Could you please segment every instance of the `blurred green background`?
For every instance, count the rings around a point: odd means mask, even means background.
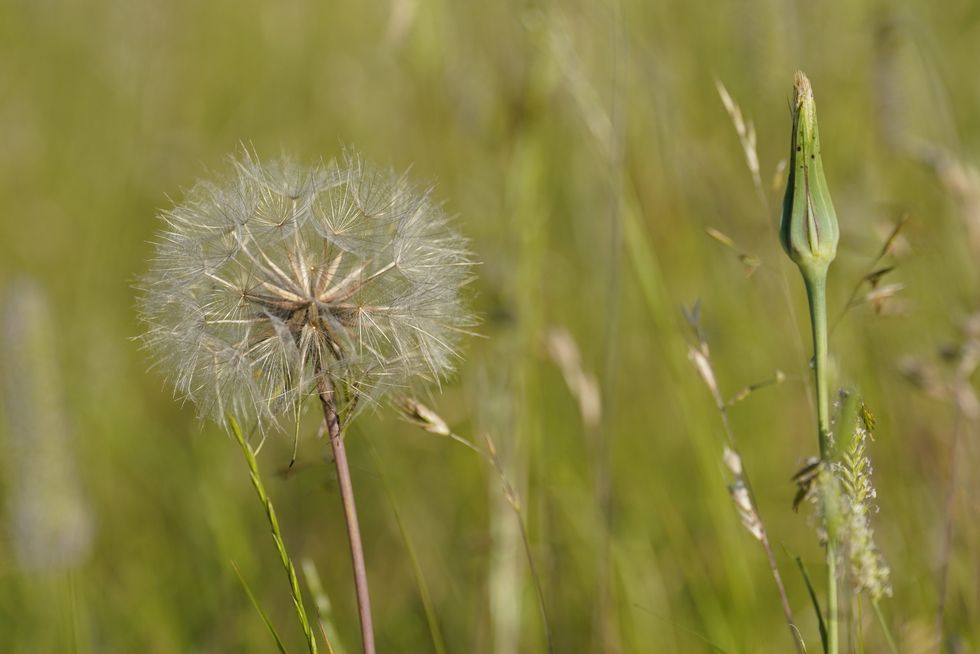
[[[801,283],[774,238],[781,187],[773,178],[788,148],[792,74],[799,67],[811,76],[819,109],[825,162],[842,229],[840,254],[830,274],[831,317],[839,313],[902,215],[909,219],[884,264],[897,266],[881,282],[904,287],[877,308],[861,303],[836,327],[831,346],[838,383],[859,387],[879,422],[871,454],[881,509],[874,517],[879,544],[892,569],[894,596],[883,605],[904,652],[935,652],[941,561],[949,560],[944,651],[980,652],[980,486],[974,473],[980,451],[969,373],[952,370],[977,343],[967,319],[978,307],[980,176],[972,163],[980,147],[980,6],[975,2],[648,2],[490,3],[411,0],[336,2],[3,0],[0,4],[0,290],[3,294],[5,399],[0,434],[5,525],[0,540],[0,641],[4,652],[269,652],[275,647],[234,573],[236,564],[294,652],[304,648],[275,550],[236,443],[177,403],[138,347],[133,283],[146,267],[159,212],[246,143],[267,159],[286,151],[304,159],[332,158],[351,145],[372,160],[432,181],[482,263],[472,290],[486,338],[470,340],[459,376],[430,402],[462,435],[492,437],[521,499],[556,652],[787,652],[791,645],[763,552],[742,526],[728,495],[720,416],[686,356],[692,337],[680,310],[697,300],[723,396],[784,371],[786,382],[759,390],[731,409],[731,418],[809,651],[820,650],[815,621],[792,556],[800,555],[819,579],[823,560],[808,509],[793,514],[791,476],[816,449],[808,376],[809,336]],[[464,652],[544,651],[544,632],[515,521],[497,475],[466,449],[419,431],[386,410],[360,417],[348,436],[382,652]],[[283,476],[293,443],[287,436],[268,443],[259,458],[293,556],[314,563],[330,601],[335,651],[359,650],[350,566],[336,482],[312,420],[305,426],[296,469]],[[601,419],[585,419],[549,348],[556,328],[568,329],[581,353],[583,374],[600,388]],[[761,185],[758,192],[714,82],[722,82],[757,130]],[[865,606],[865,651],[886,651]],[[413,552],[438,626],[427,624]],[[705,234],[710,226],[735,240],[735,250]],[[954,518],[948,557],[943,555],[948,506]],[[921,372],[918,388],[900,372]]]

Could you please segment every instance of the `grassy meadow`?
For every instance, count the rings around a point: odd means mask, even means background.
[[[872,522],[894,593],[879,605],[902,653],[980,653],[980,412],[971,376],[980,361],[980,6],[976,2],[598,2],[538,3],[401,0],[350,2],[4,0],[0,5],[0,546],[0,649],[9,653],[270,652],[277,646],[239,579],[239,572],[291,653],[307,649],[273,541],[238,445],[219,425],[198,421],[192,404],[179,402],[140,346],[135,285],[149,264],[160,211],[176,204],[196,180],[229,169],[228,156],[246,148],[269,160],[285,152],[307,162],[337,158],[346,147],[428,183],[481,264],[465,291],[482,324],[464,341],[457,374],[422,399],[459,434],[482,446],[491,438],[501,473],[453,440],[419,430],[386,405],[357,417],[346,436],[365,547],[379,652],[548,652],[660,653],[791,653],[793,647],[764,551],[731,501],[722,416],[689,354],[700,342],[684,314],[697,313],[720,396],[739,400],[726,409],[807,652],[821,652],[817,620],[795,557],[804,561],[823,602],[825,565],[811,502],[793,511],[794,475],[817,450],[807,301],[799,275],[776,238],[789,144],[793,73],[808,72],[819,109],[824,165],[840,224],[840,246],[829,276],[831,389],[855,388],[875,417],[874,439],[867,443],[877,494]],[[312,409],[302,419],[295,466],[291,431],[268,439],[257,458],[312,618],[323,624],[336,654],[361,651],[348,544],[330,449]],[[841,583],[841,652],[891,652],[870,605],[852,593]],[[731,94],[728,112],[716,84]]]

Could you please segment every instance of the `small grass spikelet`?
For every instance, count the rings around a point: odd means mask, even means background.
[[[194,401],[201,416],[223,423],[229,414],[264,431],[299,415],[307,399],[326,385],[332,388],[341,421],[349,419],[354,411],[392,389],[409,386],[414,379],[436,382],[454,367],[458,337],[474,322],[460,299],[460,290],[470,279],[471,262],[465,240],[452,230],[448,218],[428,192],[392,172],[371,167],[349,152],[337,163],[303,167],[286,157],[269,164],[246,152],[232,161],[233,172],[220,182],[197,182],[181,204],[161,214],[166,226],[157,238],[155,257],[141,285],[140,310],[146,329],[143,341],[174,385],[177,396]]]
[[[867,592],[873,601],[879,601],[882,597],[892,595],[889,581],[890,571],[875,542],[870,517],[877,509],[876,501],[877,494],[872,482],[872,466],[866,451],[867,443],[871,436],[874,423],[870,413],[862,403],[859,417],[854,422],[848,446],[835,466],[842,492],[842,499],[843,537],[849,561],[853,586],[856,592]]]

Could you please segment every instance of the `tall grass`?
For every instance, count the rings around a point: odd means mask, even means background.
[[[980,134],[973,70],[980,54],[970,5],[856,2],[715,4],[626,0],[603,3],[230,2],[90,3],[9,1],[0,8],[0,287],[26,272],[38,280],[52,306],[51,330],[79,495],[90,511],[93,548],[73,574],[74,614],[61,579],[16,569],[13,537],[0,536],[0,619],[5,651],[34,653],[77,640],[79,651],[264,652],[275,646],[230,566],[233,559],[290,652],[307,650],[265,515],[219,428],[198,428],[191,409],[172,402],[129,338],[137,333],[130,282],[144,269],[156,213],[244,140],[263,153],[291,152],[306,161],[355,143],[372,159],[439,182],[434,196],[472,239],[483,336],[467,344],[466,363],[428,402],[465,435],[490,434],[520,500],[557,652],[786,652],[792,647],[767,555],[745,528],[726,487],[735,481],[719,451],[725,439],[716,404],[686,359],[689,329],[679,311],[700,297],[704,332],[723,399],[784,369],[785,382],[761,388],[727,410],[796,623],[811,652],[819,650],[819,626],[794,558],[803,561],[825,610],[825,555],[808,525],[807,504],[793,514],[794,474],[816,450],[806,297],[775,236],[785,168],[790,75],[797,66],[809,72],[819,95],[826,172],[841,221],[841,246],[826,290],[830,321],[828,374],[857,388],[879,421],[869,452],[878,496],[874,535],[892,570],[893,597],[880,605],[901,652],[925,652],[980,649],[976,509],[977,419],[970,411],[975,379],[961,363],[973,346],[978,281],[964,186]],[[383,412],[365,412],[348,447],[368,570],[379,651],[435,651],[427,603],[449,652],[539,651],[547,647],[516,521],[495,473],[465,448],[422,435]],[[312,563],[330,597],[330,641],[355,648],[360,639],[340,503],[314,418],[304,420],[294,468],[277,477],[293,457],[293,439],[268,439],[259,460],[291,554]],[[599,380],[602,457],[561,372],[544,346],[553,325],[563,325],[579,347],[581,369]],[[864,281],[844,320],[836,319],[902,215],[908,215],[878,286],[904,285],[878,303]],[[755,127],[756,177],[713,83],[718,79]],[[866,595],[860,617],[841,619],[841,650],[860,624],[868,652],[888,649]],[[427,599],[369,452],[375,447],[427,587]],[[0,480],[6,507],[17,477],[36,478],[49,459],[39,452]],[[2,443],[11,441],[9,410],[2,408]],[[708,227],[732,239],[737,252],[704,233]],[[839,600],[846,613],[852,593],[844,580]]]

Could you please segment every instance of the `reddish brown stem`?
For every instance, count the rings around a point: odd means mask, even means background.
[[[364,654],[375,654],[375,647],[372,618],[365,561],[348,462],[332,387],[328,382],[320,382],[319,394],[327,426],[334,459],[349,538],[362,640]]]

